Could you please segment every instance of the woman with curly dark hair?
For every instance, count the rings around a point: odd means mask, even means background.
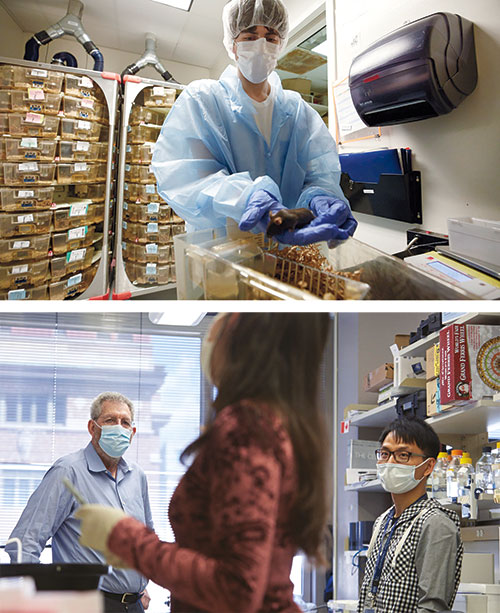
[[[216,612],[299,611],[293,600],[293,586],[289,578],[294,555],[300,550],[316,561],[322,561],[321,549],[328,510],[326,479],[327,444],[325,438],[326,429],[318,402],[319,372],[329,328],[329,314],[279,313],[229,313],[217,316],[202,343],[202,358],[205,374],[219,390],[205,432],[182,453],[183,458],[194,458],[172,497],[169,515],[176,543],[164,543],[147,527],[117,510],[95,505],[83,505],[76,515],[82,520],[82,544],[105,552],[110,562],[129,566],[171,591],[173,612],[211,611]]]

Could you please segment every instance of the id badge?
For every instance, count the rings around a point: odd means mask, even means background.
[[[374,602],[374,596],[370,591],[366,596],[365,603],[365,607],[363,613],[375,613]]]

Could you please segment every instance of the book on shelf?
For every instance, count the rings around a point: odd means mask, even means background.
[[[391,393],[394,387],[393,383],[390,383],[380,389],[378,396],[378,404],[380,405],[391,399]]]

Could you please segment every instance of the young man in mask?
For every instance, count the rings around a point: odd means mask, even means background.
[[[124,396],[115,392],[103,392],[92,403],[88,425],[91,441],[85,448],[58,459],[45,475],[41,483],[31,496],[10,538],[18,537],[22,544],[22,562],[37,563],[48,539],[52,538],[52,562],[106,564],[103,554],[79,545],[80,521],[73,517],[79,505],[62,481],[67,478],[87,501],[99,503],[119,508],[153,528],[146,476],[136,463],[127,463],[122,456],[127,450],[136,431],[134,424],[134,408],[132,402]],[[125,612],[142,613],[150,598],[145,590],[148,581],[136,571],[110,569],[109,574],[103,576],[99,587],[104,594],[105,613]],[[17,561],[17,547],[13,542],[5,548],[13,563]]]
[[[387,427],[379,439],[381,445],[377,452],[377,472],[384,488],[391,493],[394,505],[376,520],[368,552],[367,563],[358,606],[358,613],[423,613],[451,610],[460,579],[463,550],[460,534],[460,523],[457,514],[441,506],[436,500],[427,498],[426,483],[434,467],[440,448],[440,441],[433,429],[421,419],[397,419]]]
[[[344,240],[353,234],[357,225],[339,185],[340,165],[334,141],[320,116],[296,92],[284,90],[274,69],[288,38],[288,14],[282,0],[231,0],[223,10],[224,44],[230,57],[237,64],[227,68],[218,81],[210,80],[195,81],[184,90],[168,115],[153,153],[152,167],[157,180],[159,193],[187,223],[188,230],[226,226],[226,218],[234,219],[242,230],[265,231],[273,215],[284,209],[291,210],[294,217],[299,215],[298,209],[306,209],[306,225],[300,229],[278,232],[277,239],[287,244],[307,244],[322,240],[331,241]]]

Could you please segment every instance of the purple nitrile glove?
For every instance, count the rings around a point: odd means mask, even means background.
[[[244,211],[239,223],[240,230],[245,231],[254,230],[260,232],[265,232],[267,228],[270,219],[269,214],[271,212],[275,213],[285,207],[268,191],[260,189],[253,193],[250,197],[247,203]]]
[[[300,229],[293,231],[288,231],[275,236],[282,243],[298,245],[305,245],[321,241],[326,241],[330,243],[345,240],[352,236],[358,224],[352,215],[349,205],[342,200],[331,196],[314,196],[310,203],[310,208],[315,217],[308,225]]]

